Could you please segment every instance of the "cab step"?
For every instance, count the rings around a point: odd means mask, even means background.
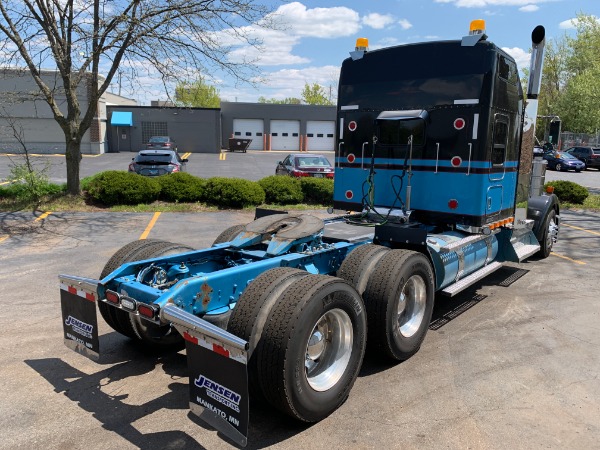
[[[451,297],[459,293],[472,285],[478,281],[502,267],[503,265],[502,263],[495,261],[485,266],[473,273],[440,291],[443,295]]]

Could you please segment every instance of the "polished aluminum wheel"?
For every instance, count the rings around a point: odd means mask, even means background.
[[[307,342],[305,365],[307,381],[312,388],[317,391],[326,391],[337,384],[345,372],[351,356],[353,341],[353,328],[351,319],[347,313],[341,309],[333,309],[325,313],[317,322]]]
[[[413,275],[407,281],[403,287],[398,301],[397,310],[397,326],[401,335],[407,338],[412,337],[419,329],[423,320],[425,313],[427,297],[427,291],[425,282],[421,276]]]

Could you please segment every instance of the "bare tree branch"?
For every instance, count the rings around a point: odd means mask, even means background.
[[[9,0],[0,0],[0,67],[26,67],[52,111],[53,116],[65,134],[67,167],[67,186],[70,193],[79,193],[79,169],[81,141],[94,120],[99,99],[112,83],[115,75],[123,73],[123,66],[132,69],[126,79],[134,83],[140,63],[150,66],[159,76],[166,88],[166,83],[196,79],[200,75],[223,71],[243,82],[250,82],[259,72],[253,62],[237,63],[228,59],[228,54],[235,45],[251,45],[257,47],[261,44],[249,31],[258,28],[275,28],[270,8],[258,2],[249,0]],[[57,70],[61,85],[49,85],[43,73],[48,70]],[[63,96],[67,99],[62,108],[57,99]],[[86,98],[81,100],[82,91],[86,93]]]

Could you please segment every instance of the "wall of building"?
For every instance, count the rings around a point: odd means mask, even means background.
[[[221,149],[220,134],[221,125],[220,116],[220,110],[215,108],[178,108],[174,107],[158,108],[143,106],[107,106],[107,139],[109,152],[138,151],[145,148],[148,138],[153,135],[168,135],[177,143],[178,149],[181,154],[188,152],[201,153],[219,153]],[[113,111],[132,112],[133,127],[117,127],[110,124]]]
[[[21,136],[21,140],[25,143],[28,151],[34,153],[65,153],[65,140],[64,133],[55,120],[51,109],[43,98],[39,88],[27,70],[3,69],[0,73],[0,151],[7,152],[22,152],[21,146],[14,136],[15,131]],[[99,109],[100,115],[96,117],[90,130],[86,132],[82,140],[81,149],[82,153],[98,154],[104,152],[104,136],[102,129],[101,121],[106,118]],[[43,71],[42,76],[45,83],[53,89],[56,102],[62,113],[66,115],[67,111],[66,99],[62,86],[62,81],[56,71]],[[84,80],[78,88],[77,93],[82,111],[86,110],[88,106],[88,81]]]
[[[336,121],[336,106],[308,105],[274,104],[253,103],[221,102],[221,114],[222,132],[221,137],[224,148],[228,147],[229,138],[234,137],[234,129],[233,125],[235,119],[259,119],[263,121],[264,125],[264,140],[265,144],[263,149],[278,150],[282,149],[270,148],[269,139],[271,132],[271,120],[296,120],[300,122],[299,133],[302,139],[306,138],[307,132],[307,122],[312,121]],[[251,136],[253,140],[261,137]],[[244,139],[247,136],[239,136]]]

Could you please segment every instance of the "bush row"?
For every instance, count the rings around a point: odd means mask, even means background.
[[[545,191],[550,186],[554,187],[554,192],[560,201],[575,204],[583,204],[589,194],[588,190],[584,187],[576,183],[569,181],[560,180],[558,181],[548,182],[544,184]]]
[[[204,179],[185,173],[177,173],[156,178],[150,178],[123,171],[107,171],[82,180],[81,187],[91,199],[109,206],[116,205],[136,205],[161,200],[169,202],[201,202],[220,207],[240,208],[248,206],[255,206],[265,203],[284,205],[303,203],[326,205],[332,204],[333,194],[333,181],[329,179],[305,178],[299,179],[281,176],[269,176],[257,182],[236,178],[215,177]]]

